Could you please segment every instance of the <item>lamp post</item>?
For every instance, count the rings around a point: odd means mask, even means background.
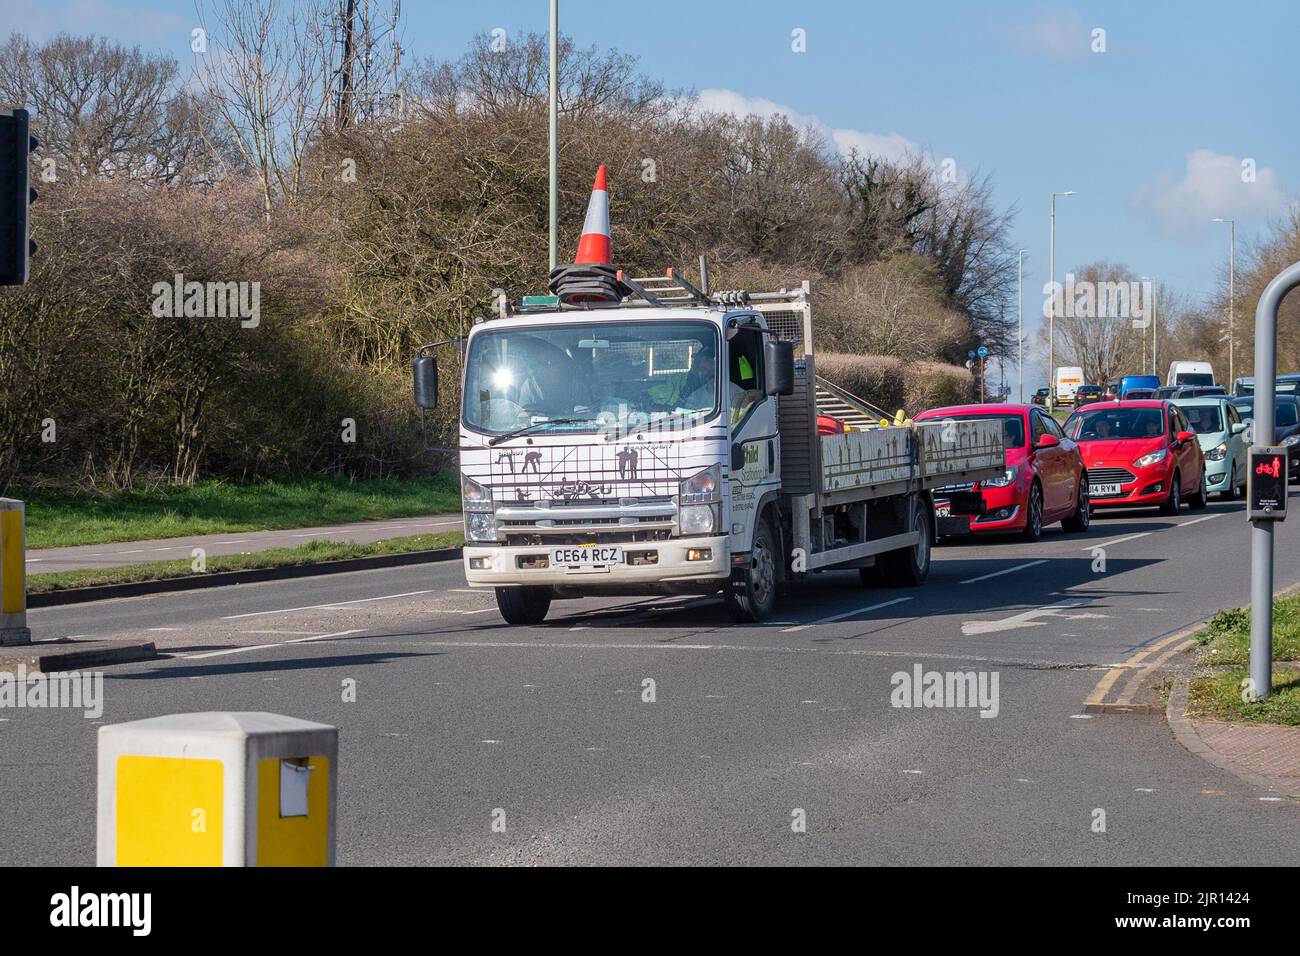
[[[558,260],[558,0],[550,1],[549,87],[549,154],[548,158],[549,172],[549,270],[555,270]]]
[[[1230,225],[1229,255],[1229,310],[1228,331],[1229,361],[1228,382],[1232,383],[1235,379],[1235,332],[1234,328],[1235,296],[1235,220],[1217,217],[1211,221],[1222,223],[1226,222]]]
[[[1151,357],[1151,374],[1158,374],[1156,365],[1155,344],[1155,280],[1145,275],[1140,277],[1141,281],[1146,282],[1150,281],[1152,284],[1152,291],[1148,307],[1153,330]],[[1143,372],[1146,373],[1146,348],[1144,335],[1139,337],[1142,339],[1143,357]]]
[[[1047,400],[1047,407],[1049,411],[1054,407],[1055,391],[1054,322],[1056,307],[1054,260],[1054,248],[1056,205],[1057,196],[1072,196],[1076,191],[1071,190],[1060,192],[1052,192],[1049,231],[1049,269],[1052,294],[1049,300],[1049,363],[1048,370],[1049,386]]]
[[[1023,257],[1025,250],[1019,249],[1017,255],[1017,317],[1018,339],[1018,368],[1017,372],[1018,402],[1023,403],[1023,331],[1022,298],[1023,273],[1022,266]]]

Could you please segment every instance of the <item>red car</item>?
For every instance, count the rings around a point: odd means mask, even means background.
[[[936,489],[934,493],[937,533],[943,535],[982,532],[1000,533],[1017,532],[1026,540],[1038,540],[1044,526],[1059,520],[1067,531],[1086,531],[1090,522],[1089,488],[1083,461],[1077,444],[1066,436],[1057,422],[1043,409],[1035,405],[1010,403],[961,405],[931,409],[917,416],[915,421],[996,419],[1004,422],[1007,470],[1002,479]],[[953,514],[953,495],[971,490],[982,496],[982,509],[979,515]]]
[[[1176,514],[1184,500],[1194,509],[1204,508],[1207,502],[1204,456],[1198,441],[1182,410],[1166,400],[1127,400],[1103,405],[1089,406],[1072,414],[1066,423],[1064,432],[1079,443],[1088,470],[1089,494],[1094,506],[1159,506],[1163,514]]]

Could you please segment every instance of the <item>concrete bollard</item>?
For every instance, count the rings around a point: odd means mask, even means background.
[[[31,633],[26,621],[25,566],[25,504],[19,500],[0,498],[0,645],[31,644]]]
[[[97,860],[98,866],[333,866],[335,859],[337,728],[269,713],[208,712],[166,716],[100,727],[98,739]]]

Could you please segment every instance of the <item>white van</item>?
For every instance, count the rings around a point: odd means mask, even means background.
[[[1055,376],[1054,403],[1059,404],[1073,404],[1078,387],[1084,383],[1084,375],[1081,367],[1057,367]]]
[[[1216,385],[1211,363],[1198,361],[1175,361],[1170,365],[1166,382],[1166,386],[1193,385]]]

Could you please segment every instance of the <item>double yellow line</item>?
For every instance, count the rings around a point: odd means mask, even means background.
[[[1084,702],[1085,712],[1133,707],[1133,698],[1146,676],[1175,655],[1190,647],[1194,642],[1190,637],[1204,627],[1203,623],[1182,630],[1166,637],[1139,651],[1123,662],[1111,668],[1096,685]],[[1124,674],[1130,674],[1129,679],[1121,688],[1115,700],[1107,702],[1106,697]]]

